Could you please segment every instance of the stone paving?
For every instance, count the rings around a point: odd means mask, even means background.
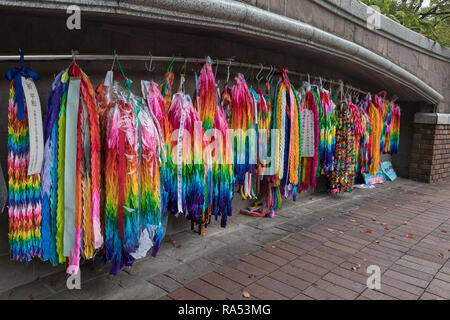
[[[274,218],[254,218],[235,213],[226,229],[219,228],[218,223],[211,223],[204,237],[187,230],[168,237],[156,258],[146,258],[138,261],[130,268],[126,268],[117,276],[108,275],[109,265],[105,265],[98,259],[84,263],[81,269],[81,290],[67,290],[65,272],[59,272],[18,287],[0,293],[0,299],[228,299],[450,299],[450,184],[430,185],[399,178],[394,182],[379,185],[374,189],[356,189],[351,193],[336,196],[325,193],[306,195],[296,202],[286,200]],[[378,265],[381,270],[381,290],[368,289],[366,283],[368,276],[366,270],[368,265]]]
[[[425,186],[405,192],[380,193],[356,210],[351,210],[327,222],[314,225],[243,257],[204,275],[172,291],[160,299],[213,299],[217,300],[230,299],[265,299],[276,300],[283,299],[306,300],[316,299],[379,300],[450,299],[450,185],[444,186]],[[378,265],[381,270],[381,287],[379,291],[367,288],[367,269],[368,265]],[[169,274],[167,278],[154,279],[155,284],[178,281],[183,282],[176,274]]]

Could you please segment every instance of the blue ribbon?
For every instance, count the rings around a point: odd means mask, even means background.
[[[14,79],[15,89],[15,99],[18,105],[18,120],[24,120],[25,118],[24,102],[23,98],[22,75],[26,78],[31,78],[35,81],[39,80],[40,76],[31,69],[24,67],[24,58],[23,53],[20,53],[20,58],[21,68],[11,68],[5,75],[8,80],[11,81]]]

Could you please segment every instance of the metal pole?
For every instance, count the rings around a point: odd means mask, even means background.
[[[121,60],[130,61],[147,61],[151,59],[155,62],[168,62],[172,61],[179,63],[201,63],[205,61],[205,58],[183,57],[155,56],[145,55],[117,55]],[[217,59],[212,61],[216,64],[227,66],[265,70],[267,71],[272,70],[272,67],[265,66],[261,66],[261,64],[253,64],[238,62],[231,59],[229,60]],[[27,61],[38,62],[45,61],[49,61],[72,60],[74,56],[72,55],[25,55],[24,58]],[[75,54],[76,60],[83,61],[103,61],[112,60],[116,57],[113,55],[104,55],[90,54],[92,55]],[[0,55],[0,62],[12,62],[21,60],[19,55]],[[308,74],[292,71],[288,71],[288,74],[307,78]],[[363,94],[369,93],[349,85],[344,86],[348,88]],[[325,81],[339,86],[339,82],[324,78],[321,78]],[[322,77],[315,76],[311,76],[309,77],[318,80]]]

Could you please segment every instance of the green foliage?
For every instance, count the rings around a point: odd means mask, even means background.
[[[446,48],[450,46],[450,0],[430,0],[429,6],[423,6],[424,0],[359,0],[369,6],[374,5],[378,7],[383,14],[395,21],[433,40]]]

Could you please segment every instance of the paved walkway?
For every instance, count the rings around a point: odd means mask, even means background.
[[[352,210],[325,223],[318,224],[289,236],[266,247],[236,260],[182,286],[169,293],[161,299],[291,299],[298,300],[321,299],[450,299],[450,185],[444,186],[423,186],[414,191],[377,197],[356,210]],[[369,265],[378,265],[381,270],[381,290],[368,289],[366,283],[369,276],[366,272]],[[175,281],[177,277],[172,275],[171,281]]]
[[[321,193],[303,195],[297,202],[285,200],[274,218],[254,218],[234,213],[226,229],[220,228],[219,223],[211,223],[205,237],[186,230],[166,238],[156,259],[148,257],[138,261],[130,268],[124,268],[118,276],[108,275],[109,265],[104,265],[99,258],[84,263],[81,268],[81,290],[67,290],[65,272],[59,272],[40,276],[41,269],[48,270],[46,263],[34,261],[40,279],[0,292],[0,299],[231,299],[450,299],[450,184],[430,185],[399,178],[394,182],[390,182],[369,190],[356,189],[351,193],[336,195]],[[366,270],[368,265],[378,265],[381,270],[381,290],[369,290],[366,285],[367,277]],[[15,269],[25,267],[20,263],[5,262],[5,268],[13,273]],[[235,203],[242,206],[242,200],[236,195]]]

